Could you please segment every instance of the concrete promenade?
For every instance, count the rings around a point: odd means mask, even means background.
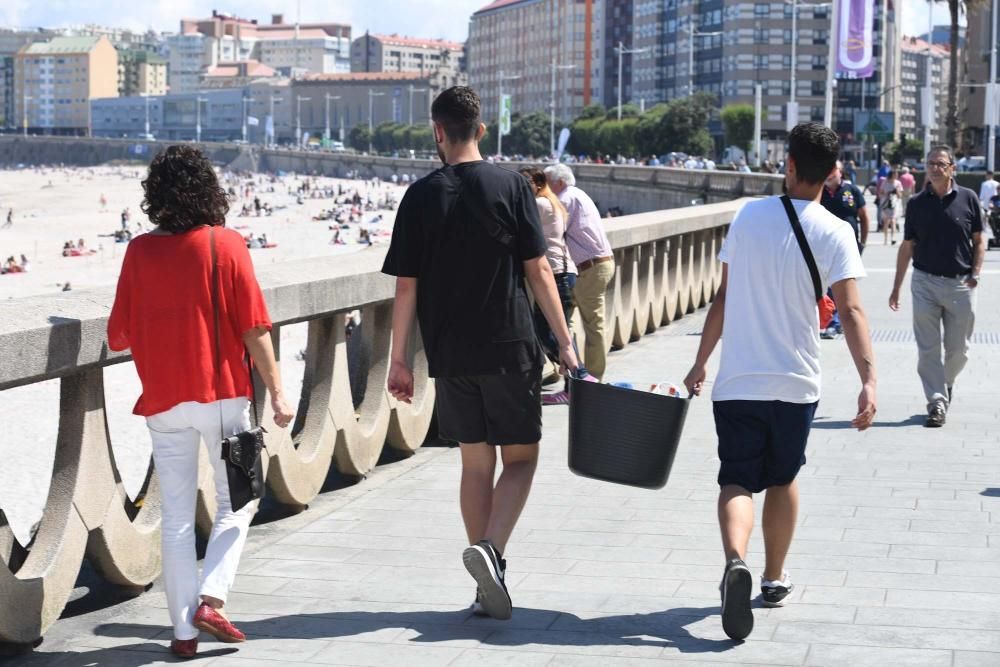
[[[238,647],[203,640],[199,663],[225,667],[332,665],[395,665],[642,666],[677,660],[689,665],[717,664],[986,667],[1000,664],[1000,437],[997,394],[1000,359],[1000,252],[989,253],[979,294],[977,334],[969,366],[955,387],[955,402],[944,429],[923,429],[924,403],[917,374],[908,289],[900,314],[887,308],[896,249],[873,245],[864,255],[871,275],[861,286],[872,325],[880,380],[877,426],[862,435],[849,428],[859,387],[844,340],[824,341],[824,393],[802,476],[802,510],[788,566],[797,588],[785,609],[755,609],[756,628],[747,642],[737,644],[724,637],[718,614],[718,586],[723,564],[715,515],[715,439],[709,399],[694,401],[672,477],[663,491],[638,490],[574,477],[566,468],[567,409],[546,407],[543,453],[531,498],[507,554],[515,617],[507,623],[472,617],[468,610],[475,589],[460,560],[465,541],[457,503],[459,460],[457,448],[425,447],[408,460],[380,465],[365,483],[326,494],[303,514],[254,528],[227,610],[251,639]],[[155,589],[125,604],[58,621],[34,655],[9,661],[19,665],[149,665],[173,661],[166,648],[171,637],[162,589]],[[675,323],[611,356],[607,380],[646,383],[682,380],[696,349],[703,312]],[[747,561],[756,576],[763,566],[762,543],[756,535]]]

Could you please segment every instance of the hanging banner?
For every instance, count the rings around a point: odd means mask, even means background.
[[[259,120],[257,117],[253,116],[247,116],[247,125],[250,126],[258,126],[259,124]]]
[[[499,131],[501,135],[505,135],[510,134],[511,127],[512,100],[511,95],[506,94],[501,96],[500,100]]]
[[[839,24],[836,30],[836,74],[837,78],[860,79],[873,77],[875,67],[874,44],[875,0],[833,0],[839,3]]]

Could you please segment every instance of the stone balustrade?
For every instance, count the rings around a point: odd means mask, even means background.
[[[58,434],[52,482],[42,520],[29,546],[18,543],[0,510],[0,641],[24,643],[37,639],[57,620],[70,597],[84,557],[110,582],[136,588],[151,583],[160,573],[158,480],[151,466],[139,498],[128,498],[117,470],[105,410],[104,368],[129,361],[129,356],[108,351],[105,330],[114,292],[108,288],[0,303],[0,401],[6,389],[56,378],[61,384]],[[313,259],[259,267],[258,274],[275,326],[273,337],[280,356],[280,326],[308,321],[308,336],[302,394],[293,430],[274,428],[269,402],[260,400],[261,421],[267,429],[267,492],[279,503],[304,508],[319,492],[332,464],[341,473],[362,477],[374,467],[385,445],[406,453],[421,447],[429,430],[434,404],[434,389],[418,339],[415,346],[415,396],[411,405],[397,402],[386,393],[394,280],[379,273],[384,251],[372,251],[329,259]],[[614,346],[621,347],[710,302],[721,281],[721,264],[715,259],[726,230],[741,202],[730,202],[609,219],[607,227],[619,267],[608,292],[607,311]],[[364,322],[358,331],[368,352],[366,391],[357,406],[353,400],[343,313],[361,308]],[[198,530],[207,531],[214,513],[214,489],[203,449],[197,516]]]

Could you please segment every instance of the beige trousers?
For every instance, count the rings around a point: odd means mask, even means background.
[[[593,265],[579,274],[573,293],[575,303],[579,311],[582,325],[585,333],[584,357],[583,362],[589,373],[599,379],[603,379],[610,343],[608,339],[605,314],[605,297],[608,286],[614,277],[616,266],[614,260]]]

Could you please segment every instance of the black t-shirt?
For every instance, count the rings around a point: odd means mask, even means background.
[[[843,181],[837,190],[831,193],[824,185],[821,202],[822,206],[839,218],[849,223],[854,231],[856,240],[860,241],[860,234],[859,211],[863,209],[866,203],[862,191],[850,182]]]
[[[523,175],[483,161],[447,166],[411,184],[399,205],[389,250],[382,271],[388,275],[417,278],[417,314],[431,377],[453,377],[525,372],[541,366],[542,358],[533,330],[530,304],[524,282],[523,261],[544,255],[546,247],[534,197]]]
[[[973,252],[972,235],[983,231],[982,213],[977,195],[971,190],[955,184],[951,192],[943,198],[938,197],[929,186],[909,200],[906,210],[904,240],[914,241],[913,265],[916,269],[940,276],[957,276],[971,274]]]

